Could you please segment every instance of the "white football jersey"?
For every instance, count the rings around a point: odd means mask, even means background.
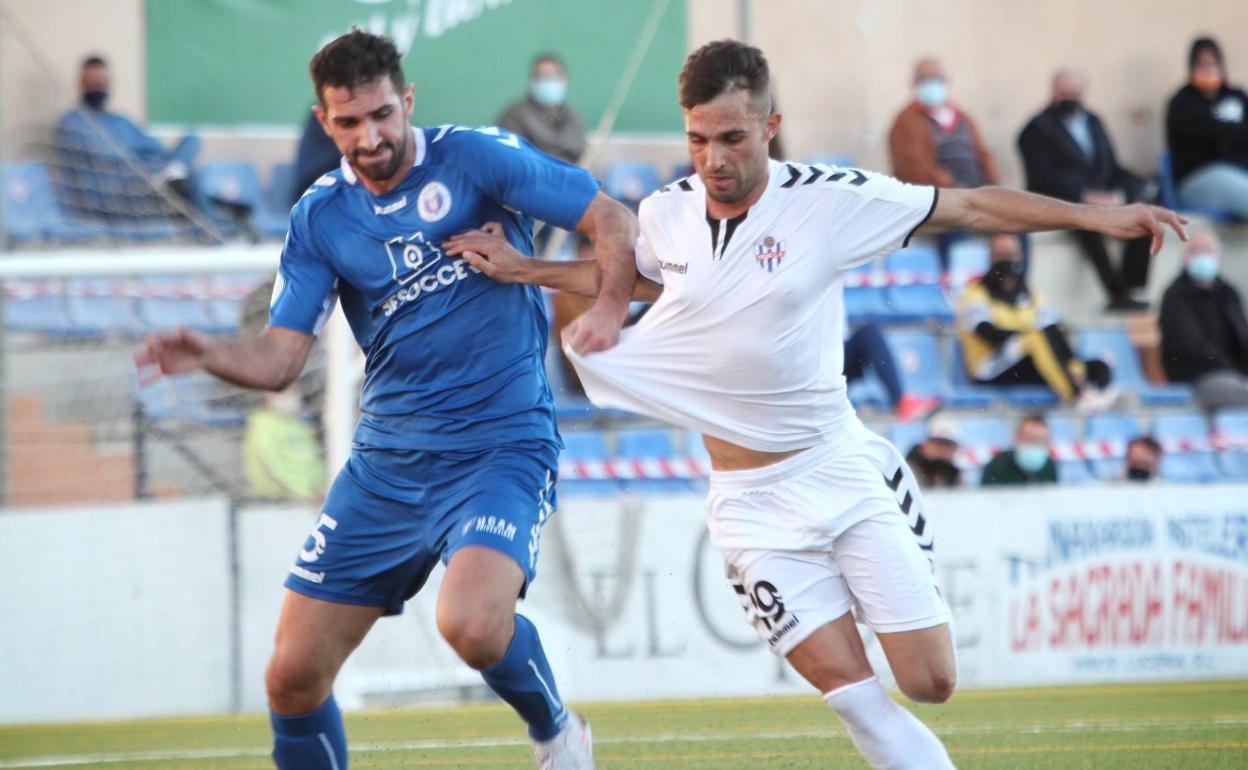
[[[881,174],[846,168],[771,161],[765,193],[745,214],[728,221],[708,218],[704,186],[696,175],[669,185],[642,201],[636,257],[639,272],[664,286],[663,294],[636,325],[623,331],[616,347],[584,357],[568,352],[593,403],[640,413],[757,451],[784,452],[834,442],[846,420],[856,419],[846,396],[843,372],[843,331],[842,270],[903,246],[936,206],[936,188],[905,184]]]

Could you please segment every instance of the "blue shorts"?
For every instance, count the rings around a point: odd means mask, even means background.
[[[482,451],[387,450],[356,447],[330,489],[322,512],[284,583],[292,591],[327,601],[385,608],[387,615],[400,614],[404,602],[420,590],[438,561],[446,562],[455,551],[466,545],[482,545],[506,553],[525,571],[521,597],[535,576],[541,527],[554,509],[558,448],[552,444],[537,442],[526,445],[505,445]]]

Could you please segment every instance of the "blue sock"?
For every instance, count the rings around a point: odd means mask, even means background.
[[[567,713],[558,692],[535,626],[524,616],[517,614],[515,618],[515,633],[503,658],[482,673],[484,680],[501,698],[512,706],[528,725],[531,739],[542,741],[552,738],[562,729],[567,719]]]
[[[270,717],[274,738],[273,760],[279,770],[346,770],[348,766],[347,746],[341,713],[332,694],[323,704],[311,712],[296,716],[282,716],[270,710]]]

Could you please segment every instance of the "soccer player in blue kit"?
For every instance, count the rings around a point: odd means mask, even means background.
[[[544,367],[547,321],[542,298],[535,287],[497,283],[440,249],[447,237],[496,221],[516,248],[530,254],[532,217],[588,235],[603,265],[602,298],[564,334],[579,351],[603,350],[616,342],[634,280],[635,218],[622,206],[601,193],[589,173],[538,153],[512,134],[493,128],[412,128],[413,87],[405,84],[398,53],[390,40],[355,29],[324,46],[310,62],[318,99],[314,111],[344,156],[340,169],[321,177],[293,208],[267,328],[259,335],[222,341],[185,329],[149,337],[135,363],[170,375],[199,368],[239,386],[280,391],[297,376],[336,296],[367,361],[360,416],[350,458],[331,487],[318,521],[291,569],[266,680],[274,740],[273,759],[280,770],[346,770],[347,750],[342,718],[330,688],[341,666],[380,616],[395,614],[424,584],[439,559],[447,565],[435,611],[439,630],[452,647],[527,722],[538,766],[552,770],[593,768],[589,726],[565,709],[533,623],[514,611],[535,573],[540,529],[555,507],[554,487],[560,441]]]

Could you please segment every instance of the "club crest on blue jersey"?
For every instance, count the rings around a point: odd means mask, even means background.
[[[418,211],[422,219],[428,222],[436,222],[442,219],[449,213],[452,203],[452,196],[446,185],[438,181],[432,181],[425,185],[419,194],[417,202]]]
[[[431,269],[443,260],[444,252],[437,246],[428,242],[422,230],[405,237],[401,236],[391,239],[384,244],[391,264],[394,280],[401,285],[408,283],[421,274]]]
[[[766,236],[756,245],[755,256],[760,267],[772,273],[779,266],[785,254],[785,242],[774,238],[770,236]]]

